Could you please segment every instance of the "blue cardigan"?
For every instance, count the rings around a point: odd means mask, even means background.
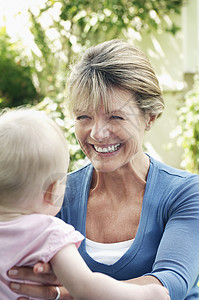
[[[106,265],[95,261],[87,254],[85,246],[85,239],[78,250],[91,270],[101,272],[119,280],[125,280],[145,275],[152,275],[159,279],[165,287],[169,289],[171,300],[190,300],[199,299],[199,288],[197,284],[199,276],[199,176],[180,170],[168,166],[150,157],[150,166],[143,201],[142,211],[138,229],[134,242],[130,248],[117,262],[112,265]],[[66,222],[72,225],[86,237],[86,225],[87,203],[92,175],[93,168],[91,164],[88,165],[68,175],[66,192],[64,202],[61,210],[58,216]]]

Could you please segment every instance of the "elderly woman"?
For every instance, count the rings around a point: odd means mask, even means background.
[[[117,279],[139,284],[157,283],[168,288],[172,300],[190,300],[199,299],[199,290],[197,286],[199,271],[199,176],[180,170],[175,169],[156,160],[143,152],[142,144],[145,130],[149,130],[164,108],[164,104],[157,79],[149,62],[143,53],[124,41],[112,40],[98,45],[87,50],[80,61],[74,67],[68,80],[69,104],[75,120],[75,131],[78,142],[91,163],[72,173],[68,177],[65,199],[59,217],[71,224],[86,237],[79,250],[85,261],[91,270],[104,273]],[[53,291],[56,287],[39,285],[33,286],[21,284],[20,292],[30,296],[45,297],[49,290]],[[33,275],[31,269],[17,268],[11,270],[12,278],[21,279],[29,279],[42,282],[47,274]],[[60,299],[74,299],[60,286],[61,295]],[[45,273],[49,266],[41,265]]]

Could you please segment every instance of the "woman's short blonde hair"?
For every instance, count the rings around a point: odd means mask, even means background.
[[[142,52],[129,43],[121,40],[111,40],[87,49],[79,62],[71,67],[71,71],[67,81],[67,98],[70,111],[73,112],[80,110],[85,111],[92,107],[95,111],[98,109],[102,100],[106,110],[110,110],[110,96],[114,88],[118,88],[132,92],[132,99],[135,99],[139,108],[145,113],[158,116],[161,114],[164,108],[164,103],[158,81],[149,61]]]
[[[26,199],[33,199],[37,196],[37,192],[41,191],[45,192],[46,184],[57,179],[67,173],[69,159],[67,143],[62,131],[54,121],[43,112],[30,109],[26,109],[12,109],[1,114],[0,119],[0,204],[4,201],[21,199],[22,202]]]

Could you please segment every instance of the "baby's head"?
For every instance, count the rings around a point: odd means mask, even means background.
[[[43,213],[56,214],[58,211],[63,200],[63,194],[65,186],[66,175],[69,162],[69,154],[66,140],[61,130],[56,123],[43,112],[30,109],[21,108],[7,111],[0,116],[0,211],[4,211],[20,213]],[[55,209],[49,209],[52,203]]]

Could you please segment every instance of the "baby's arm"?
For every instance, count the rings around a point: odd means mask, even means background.
[[[61,284],[65,286],[72,296],[79,300],[105,300],[119,300],[123,299],[128,300],[169,300],[170,298],[168,294],[166,289],[160,286],[156,285],[139,286],[137,285],[120,282],[105,275],[100,273],[94,273],[89,269],[84,261],[80,255],[74,244],[70,244],[61,250],[52,258],[51,263],[54,272]]]

